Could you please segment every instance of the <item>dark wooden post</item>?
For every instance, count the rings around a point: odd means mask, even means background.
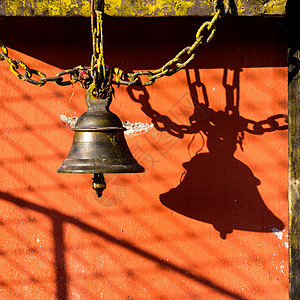
[[[299,242],[300,234],[300,146],[300,63],[300,0],[290,0],[287,4],[287,15],[289,35],[288,66],[289,119],[289,281],[289,294],[291,300],[300,300],[300,246]]]

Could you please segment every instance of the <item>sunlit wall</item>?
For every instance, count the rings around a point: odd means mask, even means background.
[[[133,154],[147,172],[140,174],[106,174],[107,187],[102,198],[97,198],[91,187],[93,175],[56,174],[56,170],[65,158],[72,144],[73,133],[60,116],[79,116],[85,111],[84,90],[78,85],[61,87],[50,81],[42,88],[21,81],[12,74],[7,62],[0,62],[0,238],[0,299],[276,299],[288,299],[288,219],[287,152],[288,146],[286,122],[287,104],[286,30],[281,19],[251,19],[235,18],[218,23],[216,37],[210,45],[199,47],[195,60],[189,67],[172,76],[158,79],[153,86],[142,88],[115,87],[115,96],[111,108],[124,121],[153,124],[153,128],[128,134],[126,138]],[[31,67],[52,76],[61,70],[90,63],[91,49],[89,19],[19,19],[2,18],[0,22],[2,30],[0,37],[7,46],[11,57],[22,60]],[[105,19],[104,35],[106,63],[111,66],[117,65],[125,71],[159,68],[183,48],[193,43],[197,29],[203,19],[112,19]]]

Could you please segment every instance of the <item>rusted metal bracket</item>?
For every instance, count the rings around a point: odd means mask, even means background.
[[[153,17],[176,16],[209,16],[213,13],[215,1],[211,0],[185,0],[181,1],[167,0],[162,1],[158,0],[98,0],[104,3],[104,13],[110,16],[119,17]],[[86,17],[90,16],[90,9],[89,0],[34,0],[30,1],[18,0],[0,0],[0,16],[20,16],[43,17],[74,17],[72,16]],[[231,15],[246,16],[282,16],[285,12],[286,0],[224,0],[224,5],[226,9]]]

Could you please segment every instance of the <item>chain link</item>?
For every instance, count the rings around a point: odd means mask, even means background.
[[[42,72],[31,68],[23,62],[19,60],[14,60],[9,57],[7,47],[0,40],[0,46],[2,50],[0,53],[0,61],[4,60],[9,63],[12,73],[21,80],[26,81],[30,83],[35,85],[42,86],[49,81],[55,81],[58,85],[63,86],[70,85],[75,83],[79,81],[82,86],[86,88],[86,82],[90,82],[91,75],[90,74],[90,68],[86,67],[78,66],[72,69],[64,70],[57,73],[55,77],[48,77]],[[64,80],[63,75],[70,75],[70,80]],[[36,80],[32,78],[33,75],[37,75],[38,79]],[[23,75],[19,72],[21,67],[24,71]]]
[[[211,21],[207,21],[202,24],[198,30],[196,34],[196,39],[194,43],[190,46],[186,47],[179,52],[176,56],[159,69],[152,71],[138,71],[134,73],[124,73],[121,79],[114,81],[118,84],[121,84],[131,86],[131,85],[146,86],[152,85],[155,81],[155,80],[164,76],[170,76],[176,73],[180,70],[186,67],[195,57],[195,51],[197,47],[201,44],[206,44],[210,42],[215,35],[216,29],[215,23],[221,14],[221,9],[217,7],[213,17]],[[147,75],[147,81],[142,81],[140,77],[145,75]],[[186,59],[182,58],[186,55]]]
[[[103,34],[103,19],[104,3],[99,0],[91,0],[91,24],[93,51],[91,62],[91,74],[95,88],[95,96],[102,98],[108,97],[115,92],[112,86],[112,79],[114,70],[106,67],[104,59]]]
[[[103,16],[103,12],[98,5],[100,1],[91,0],[91,26],[92,40],[93,52],[91,62],[91,74],[97,90],[98,84],[106,78],[106,68],[104,59],[103,38],[103,22],[102,18]]]

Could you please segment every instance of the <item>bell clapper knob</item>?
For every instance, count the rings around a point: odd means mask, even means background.
[[[102,196],[103,191],[106,187],[105,179],[104,178],[103,173],[95,173],[93,179],[92,187],[96,192],[97,196],[100,197]]]

